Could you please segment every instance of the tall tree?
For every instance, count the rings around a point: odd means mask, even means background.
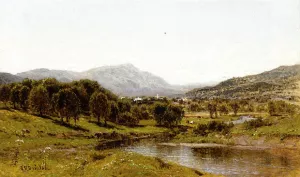
[[[129,112],[131,111],[131,105],[129,101],[124,99],[122,100],[118,100],[118,106],[120,113]]]
[[[212,103],[208,103],[207,108],[209,112],[210,116],[210,118],[213,118],[214,110],[214,105]]]
[[[50,101],[48,93],[44,86],[40,85],[37,85],[39,86],[33,88],[30,93],[29,98],[29,104],[30,108],[33,112],[37,112],[42,116],[47,113],[50,108]]]
[[[30,93],[30,88],[26,86],[22,86],[19,91],[19,96],[20,104],[21,108],[25,110],[26,109],[27,109],[29,95]]]
[[[226,103],[221,104],[218,108],[218,109],[220,113],[220,115],[227,115],[229,113],[229,109]]]
[[[2,101],[5,105],[7,108],[7,103],[9,102],[10,98],[10,87],[7,85],[1,85],[0,88],[0,101]]]
[[[139,120],[142,120],[143,119],[142,115],[143,117],[142,113],[142,110],[141,109],[138,105],[134,105],[133,107],[132,105],[132,110],[131,111],[134,117],[135,117]]]
[[[117,103],[114,101],[110,101],[110,113],[109,117],[110,121],[117,123],[118,123],[119,111],[119,109]]]
[[[11,90],[10,100],[13,104],[15,110],[17,106],[20,102],[19,91],[20,93],[21,84],[16,84]]]
[[[55,101],[56,105],[56,109],[59,113],[61,117],[61,118],[63,122],[63,117],[65,117],[67,122],[69,123],[70,122],[70,118],[73,117],[75,124],[79,117],[80,111],[80,102],[78,98],[74,92],[69,88],[67,88],[59,91],[57,95],[54,96]]]
[[[163,117],[163,124],[168,127],[175,126],[173,125],[178,125],[181,121],[184,115],[184,112],[182,107],[177,105],[169,105],[167,108]]]
[[[97,122],[100,123],[100,119],[101,117],[104,118],[105,124],[106,127],[107,123],[107,119],[109,115],[110,111],[110,106],[106,95],[100,92],[97,92],[93,93],[90,99],[90,111],[93,116],[97,118]]]
[[[240,107],[237,101],[233,101],[233,103],[232,101],[230,105],[233,111],[235,116],[236,116],[238,111]]]
[[[162,103],[158,103],[158,102],[154,104],[154,108],[153,111],[154,117],[156,121],[156,122],[158,125],[162,125],[163,123],[164,115],[167,109],[167,105]]]

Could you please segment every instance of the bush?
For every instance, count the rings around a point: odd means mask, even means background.
[[[212,121],[207,124],[200,124],[193,130],[195,134],[202,135],[200,136],[205,136],[210,133],[217,132],[224,134],[228,134],[230,131],[230,129],[235,125],[231,124],[233,123],[227,124],[223,122]]]
[[[129,126],[133,126],[138,125],[139,121],[139,119],[134,116],[129,112],[124,112],[126,113],[121,113],[118,121],[120,123],[118,124]]]
[[[250,129],[258,128],[264,126],[269,126],[272,124],[268,122],[263,120],[262,118],[257,118],[259,119],[252,120],[244,123],[245,127],[245,128],[249,130]]]

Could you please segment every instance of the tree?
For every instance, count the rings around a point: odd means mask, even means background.
[[[110,121],[117,123],[118,123],[119,111],[119,109],[117,103],[114,101],[110,101],[109,106],[110,104],[110,113],[109,117]]]
[[[189,110],[193,112],[195,112],[199,111],[199,104],[197,103],[191,103],[189,106]]]
[[[238,111],[240,107],[238,103],[238,102],[235,101],[230,104],[230,105],[233,111],[235,116],[236,116]]]
[[[0,101],[2,101],[5,105],[7,108],[7,103],[9,102],[10,98],[10,87],[7,85],[3,85],[1,86],[0,87]]]
[[[84,87],[80,85],[81,86],[74,86],[71,88],[72,90],[76,95],[80,102],[81,109],[84,114],[89,114],[89,97],[87,93],[85,88]]]
[[[13,104],[15,110],[17,105],[18,104],[20,103],[20,99],[19,94],[21,86],[20,84],[16,84],[15,87],[14,85],[11,91],[10,100]]]
[[[104,118],[105,122],[105,127],[107,124],[107,122],[106,122],[110,112],[110,106],[106,95],[100,92],[94,92],[96,93],[92,94],[90,101],[90,111],[93,116],[97,118],[97,122],[100,123],[100,117]]]
[[[47,90],[41,85],[38,86],[33,88],[30,93],[29,98],[29,103],[30,109],[34,112],[38,112],[40,116],[43,116],[50,108],[50,101]]]
[[[118,106],[120,113],[129,112],[131,111],[131,105],[129,101],[128,100],[122,99],[123,100],[118,100]]]
[[[218,109],[221,115],[228,115],[229,111],[229,109],[227,105],[227,104],[224,103],[220,105]]]
[[[21,85],[26,86],[31,90],[35,81],[27,78],[25,78],[21,83]]]
[[[182,107],[177,105],[169,105],[163,116],[163,122],[162,120],[164,126],[170,127],[176,125],[177,125],[181,122],[183,115],[184,117],[184,112]]]
[[[21,108],[23,108],[25,110],[27,108],[28,100],[30,92],[30,88],[26,86],[22,86],[19,91],[19,99]]]
[[[271,100],[268,104],[268,110],[270,115],[272,116],[276,115],[277,109],[276,111],[277,107],[276,109],[276,104],[272,101]]]
[[[162,125],[163,123],[163,121],[164,115],[167,109],[167,105],[162,103],[155,103],[154,106],[153,112],[155,120],[158,125]]]
[[[80,102],[78,98],[74,92],[69,88],[67,88],[59,91],[58,94],[53,97],[57,100],[55,101],[56,105],[56,110],[58,110],[63,122],[63,117],[66,117],[66,121],[69,123],[70,118],[73,117],[76,126],[76,121],[78,120],[80,112]]]
[[[123,112],[125,113],[121,113],[120,116],[119,120],[119,124],[130,126],[134,126],[138,124],[139,122],[139,120],[134,116],[133,116],[131,112]]]
[[[217,105],[212,103],[208,103],[207,108],[209,112],[210,116],[210,118],[213,118],[214,113],[216,118],[217,116]]]
[[[135,116],[138,120],[142,120],[143,119],[142,114],[142,112],[139,106],[138,105],[134,105],[131,110],[133,116]]]
[[[151,116],[147,106],[143,104],[143,105],[140,106],[142,119],[149,120],[147,119],[151,119]]]

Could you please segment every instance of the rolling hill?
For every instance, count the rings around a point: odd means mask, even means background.
[[[280,99],[294,101],[299,101],[300,97],[299,91],[300,87],[300,65],[286,66],[281,66],[275,69],[268,71],[255,75],[251,75],[243,77],[235,77],[222,82],[215,86],[211,87],[206,87],[202,88],[194,89],[186,93],[187,96],[191,98],[207,99],[208,98],[218,98],[237,99],[235,98],[250,99],[262,100],[269,99]]]
[[[19,82],[23,80],[23,78],[9,73],[0,72],[0,85],[3,84],[7,84],[15,82]]]
[[[120,65],[110,66],[105,66],[91,69],[83,72],[77,72],[62,70],[51,70],[43,68],[39,69],[36,69],[16,74],[16,77],[21,78],[28,78],[37,80],[45,78],[55,78],[62,82],[70,82],[74,80],[85,79],[89,79],[94,80],[98,82],[104,87],[112,91],[117,94],[127,96],[138,96],[142,95],[151,96],[155,96],[156,94],[163,95],[167,96],[175,94],[181,94],[188,90],[183,87],[174,87],[168,83],[163,79],[148,72],[142,71],[137,68],[131,64],[124,64]]]

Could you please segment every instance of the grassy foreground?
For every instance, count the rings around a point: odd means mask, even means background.
[[[67,150],[59,151],[49,150],[49,152],[41,153],[42,152],[30,153],[25,153],[20,155],[20,159],[17,166],[11,165],[9,161],[0,162],[0,176],[5,176],[9,177],[18,176],[49,176],[53,177],[64,176],[118,176],[147,176],[152,177],[171,176],[178,177],[187,176],[191,177],[202,176],[213,176],[215,175],[205,174],[201,172],[174,164],[164,162],[159,159],[151,157],[147,157],[133,153],[121,151],[116,149],[113,150],[97,151],[85,149],[78,150],[66,149]],[[44,156],[46,156],[46,166],[47,170],[32,170],[22,168],[22,166],[31,166],[31,168],[43,163]]]
[[[128,176],[147,176],[151,177],[170,176],[176,176],[180,177],[185,176],[215,176],[171,163],[167,163],[157,158],[147,157],[131,152],[126,152],[120,149],[112,149],[99,151],[95,150],[95,146],[100,142],[106,140],[103,138],[89,138],[97,132],[101,132],[108,133],[115,132],[128,135],[133,134],[149,134],[166,132],[168,129],[154,126],[154,121],[141,121],[140,127],[131,128],[110,123],[108,128],[100,126],[93,122],[89,121],[89,117],[82,117],[76,127],[60,123],[59,119],[54,117],[47,117],[43,118],[14,110],[0,110],[0,176],[5,176],[9,177],[16,176],[49,176],[53,177],[60,176]]]

